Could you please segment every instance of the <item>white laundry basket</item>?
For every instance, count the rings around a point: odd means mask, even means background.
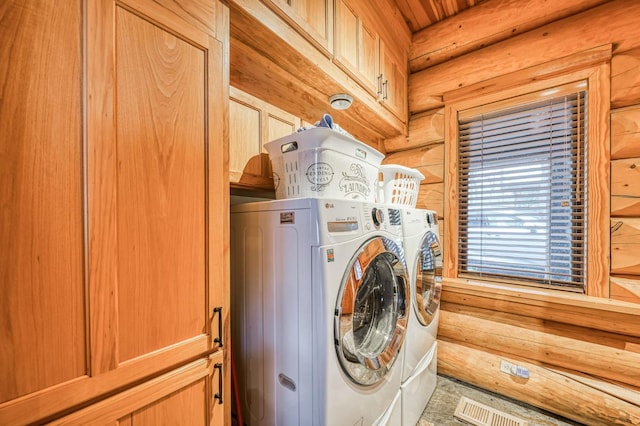
[[[378,169],[384,155],[373,148],[344,134],[328,128],[317,127],[265,143],[272,164],[273,176],[277,199],[309,197],[314,198],[336,198],[353,199],[376,202],[378,194]]]
[[[421,172],[415,169],[395,164],[388,164],[380,166],[379,170],[380,174],[379,178],[380,186],[379,201],[389,204],[399,205],[412,207],[416,206],[419,193],[420,183],[425,177]]]

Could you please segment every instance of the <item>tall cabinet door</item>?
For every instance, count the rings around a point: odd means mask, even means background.
[[[44,423],[88,403],[137,385],[195,360],[217,355],[221,366],[228,364],[226,345],[228,322],[228,214],[228,158],[227,150],[228,48],[228,8],[216,0],[7,0],[0,4],[0,262],[0,424]],[[219,419],[229,408],[219,403],[202,419]],[[223,369],[223,387],[229,386],[227,369]]]
[[[88,347],[83,264],[82,129],[81,1],[7,0],[0,7],[0,153],[0,302],[0,407],[8,401],[83,377],[87,371]]]
[[[224,205],[228,191],[223,187],[225,162],[224,130],[223,45],[199,22],[179,19],[152,0],[128,0],[124,3],[102,0],[89,3],[89,34],[94,34],[88,45],[88,77],[90,84],[88,98],[88,206],[90,306],[101,315],[92,316],[92,375],[122,368],[155,368],[197,355],[217,346],[218,323],[226,313],[225,296],[217,290],[224,287],[224,267],[226,222],[209,207]],[[207,237],[217,233],[215,241]],[[219,300],[207,300],[219,295]]]

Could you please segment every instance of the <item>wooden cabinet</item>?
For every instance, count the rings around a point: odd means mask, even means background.
[[[334,22],[338,15],[351,22],[334,23],[334,54],[328,55],[307,39],[302,31],[283,19],[266,4],[266,0],[235,0],[230,2],[231,72],[231,85],[309,121],[315,122],[329,111],[328,96],[338,93],[348,93],[354,98],[354,106],[346,110],[334,112],[334,118],[347,131],[363,142],[376,146],[380,140],[407,134],[407,115],[399,117],[378,100],[380,68],[380,38],[392,47],[384,49],[405,53],[396,57],[406,56],[410,46],[411,36],[405,21],[394,5],[385,0],[366,2],[362,0],[335,0],[334,5]],[[359,36],[367,43],[352,43]]]
[[[242,91],[231,86],[230,91],[229,114],[229,174],[232,185],[273,190],[272,172],[268,155],[264,147],[265,143],[275,139],[295,133],[300,126],[299,118]]]
[[[347,0],[336,0],[335,15],[334,62],[343,69],[354,76],[359,83],[373,95],[377,96],[380,89],[379,84],[380,76],[379,59],[379,36],[372,26],[358,11],[355,2]]]
[[[224,367],[221,354],[217,354],[208,359],[200,359],[89,406],[52,422],[51,425],[110,424],[133,426],[168,424],[197,425],[222,425],[224,420],[222,405],[227,397],[224,393],[220,378]]]
[[[11,0],[3,7],[0,79],[5,82],[0,105],[0,122],[5,130],[0,137],[0,202],[2,206],[0,278],[2,347],[0,351],[0,424],[39,422],[124,389],[194,359],[223,351],[228,329],[228,220],[220,206],[228,205],[228,180],[225,133],[228,72],[228,10],[216,1],[97,0],[93,1]]]
[[[333,0],[261,0],[268,6],[292,26],[298,29],[301,34],[322,51],[326,54],[331,54],[333,47]]]
[[[334,62],[357,81],[382,104],[397,117],[406,122],[407,114],[407,82],[408,70],[407,53],[394,48],[384,40],[377,28],[377,21],[369,9],[369,5],[355,0],[336,0],[335,17]]]
[[[382,104],[386,107],[395,115],[399,118],[406,121],[408,116],[408,107],[407,105],[408,65],[407,53],[403,51],[395,51],[380,38],[380,65],[381,69],[380,94],[379,98]]]
[[[82,178],[82,161],[81,42],[79,35],[82,27],[81,0],[63,2],[27,0],[4,2],[0,16],[0,79],[2,86],[0,93],[0,251],[0,297],[2,301],[0,320],[0,404],[54,386],[84,377],[87,370],[88,345],[85,295]]]

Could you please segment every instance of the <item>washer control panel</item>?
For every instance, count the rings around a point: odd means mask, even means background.
[[[381,230],[394,233],[402,232],[402,224],[401,213],[399,209],[388,206],[380,205],[375,205],[363,203],[363,214],[365,230],[368,231],[377,230]]]
[[[350,202],[330,200],[326,200],[323,204],[319,218],[322,228],[328,231],[332,239],[353,236],[363,232],[382,231],[389,232],[396,235],[402,236],[402,217],[401,210],[393,206],[356,201]]]

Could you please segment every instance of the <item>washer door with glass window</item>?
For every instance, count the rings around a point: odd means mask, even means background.
[[[335,341],[338,358],[344,371],[353,382],[362,385],[372,385],[383,379],[392,366],[398,355],[404,341],[407,322],[407,310],[410,294],[409,284],[404,255],[398,244],[392,240],[382,237],[374,237],[363,244],[351,260],[345,274],[338,297],[335,313]]]
[[[416,279],[415,288],[415,294],[412,294],[413,298],[414,308],[419,321],[422,325],[427,326],[433,321],[439,307],[440,301],[442,282],[442,255],[440,246],[436,235],[429,230],[425,235],[421,243],[416,264],[416,270],[414,271]]]

